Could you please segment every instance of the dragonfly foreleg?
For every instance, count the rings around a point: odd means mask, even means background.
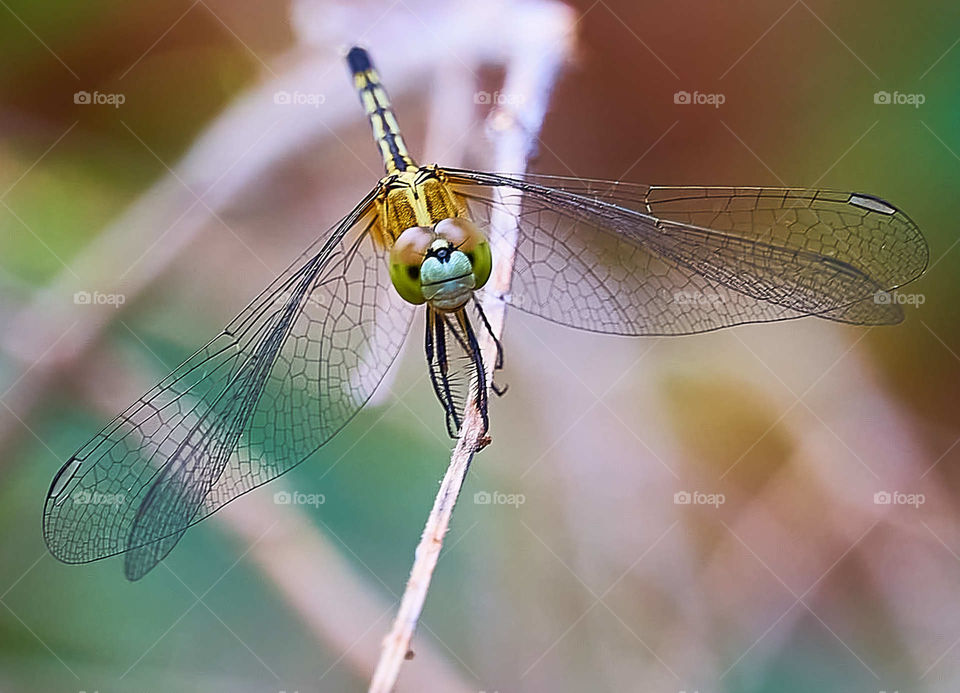
[[[502,343],[493,330],[488,320],[480,302],[475,296],[474,298],[474,304],[482,323],[488,334],[493,341],[497,351],[495,366],[494,371],[499,370],[503,368],[504,360]],[[505,385],[501,387],[495,382],[491,381],[491,389],[498,397],[502,397],[507,391],[509,386]]]
[[[479,300],[474,296],[474,305],[488,334],[494,342],[497,352],[495,370],[501,370],[504,364],[502,343],[493,330],[488,320]]]
[[[452,437],[456,437],[461,423],[459,409],[450,384],[450,375],[445,334],[445,325],[443,320],[433,309],[427,308],[425,348],[431,382],[434,392],[444,409],[448,434]]]
[[[481,349],[465,309],[461,309],[456,314],[457,320],[466,340],[466,350],[473,363],[476,386],[476,405],[482,416],[485,434],[489,426],[487,407],[488,403],[485,370]]]

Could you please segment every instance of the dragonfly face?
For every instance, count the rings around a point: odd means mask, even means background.
[[[389,259],[391,280],[401,297],[413,304],[427,303],[430,307],[442,312],[453,312],[463,307],[473,295],[473,291],[482,287],[489,277],[492,265],[489,243],[484,235],[473,222],[465,218],[448,218],[440,221],[432,228],[410,227],[399,235],[391,250]]]
[[[422,292],[432,307],[445,312],[451,312],[463,306],[471,296],[475,285],[472,264],[466,254],[445,239],[439,238],[432,243],[422,264],[420,273]]]

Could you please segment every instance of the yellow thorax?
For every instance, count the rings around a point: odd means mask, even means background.
[[[372,229],[373,237],[381,248],[389,250],[399,235],[406,229],[417,226],[430,228],[441,220],[452,217],[468,217],[467,209],[463,200],[445,180],[442,170],[434,166],[408,170],[390,175],[381,180],[381,192],[375,201],[377,219]]]

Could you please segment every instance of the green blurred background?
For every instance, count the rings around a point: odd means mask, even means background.
[[[923,299],[901,326],[860,331],[811,319],[678,339],[629,340],[578,333],[512,313],[506,327],[508,395],[492,403],[492,444],[474,463],[401,685],[408,691],[954,691],[960,679],[960,539],[958,497],[960,346],[958,323],[960,120],[960,5],[832,2],[640,3],[574,1],[577,49],[557,82],[533,168],[538,172],[672,184],[812,185],[874,193],[908,211],[930,241],[931,268],[904,292]],[[464,42],[457,31],[483,31],[477,13],[497,13],[504,27],[546,8],[536,3],[465,4],[393,3],[116,2],[60,3],[6,0],[0,9],[4,70],[0,71],[0,576],[0,691],[363,690],[451,447],[425,375],[418,324],[383,395],[311,461],[192,529],[165,563],[138,584],[126,583],[117,560],[79,567],[61,565],[44,551],[39,519],[44,494],[58,466],[118,411],[214,334],[320,232],[347,211],[375,182],[380,165],[337,51],[362,40],[377,59],[414,152],[482,160],[485,106],[469,100],[477,88],[496,90],[504,70]],[[273,109],[262,97],[292,84],[325,97],[317,109]],[[74,304],[73,290],[95,291],[118,286],[126,301],[118,310]],[[319,505],[278,506],[273,495],[283,489],[324,495]],[[723,493],[720,507],[677,505],[675,492]],[[673,103],[680,91],[724,94],[720,108]],[[124,94],[122,106],[74,103],[78,91]],[[920,506],[875,504],[874,493],[923,493]],[[878,91],[924,95],[922,106],[874,103]],[[519,505],[484,504],[482,493],[523,494]]]

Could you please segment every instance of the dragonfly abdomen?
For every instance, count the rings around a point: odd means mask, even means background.
[[[354,78],[354,83],[368,117],[388,175],[417,168],[416,164],[410,155],[403,140],[396,117],[384,88],[366,50],[355,46],[348,52],[347,61]]]

